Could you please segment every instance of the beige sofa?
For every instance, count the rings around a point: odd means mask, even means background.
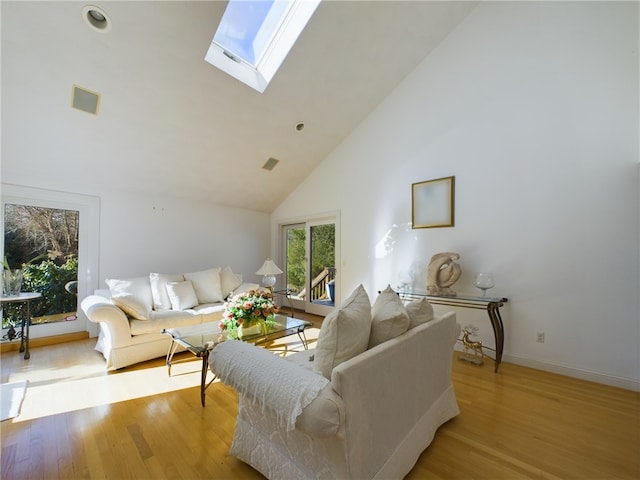
[[[95,349],[101,352],[105,358],[107,369],[116,369],[166,355],[170,344],[170,337],[162,333],[162,329],[219,321],[224,310],[224,300],[231,294],[257,288],[257,284],[243,283],[242,277],[227,268],[211,268],[203,271],[181,274],[163,274],[152,272],[148,276],[126,279],[106,279],[109,289],[98,290],[82,300],[81,307],[91,322],[100,323],[100,331]]]
[[[384,291],[375,302],[369,320],[364,310],[371,306],[361,300],[361,308],[354,308],[354,294],[323,323],[315,350],[304,351],[285,358],[242,342],[228,341],[216,346],[210,356],[210,369],[239,392],[239,407],[235,433],[230,453],[253,467],[270,479],[401,479],[412,469],[421,453],[429,446],[439,426],[459,414],[451,376],[453,349],[460,330],[454,311],[435,318],[430,305],[423,299],[407,305],[403,315],[401,302],[392,299],[393,292]],[[357,353],[356,343],[364,344],[364,350]],[[367,342],[362,342],[362,333],[355,330],[365,330]]]

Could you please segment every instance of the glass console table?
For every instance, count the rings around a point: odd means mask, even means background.
[[[486,310],[488,314],[494,333],[495,347],[494,372],[497,373],[502,359],[504,344],[504,329],[502,320],[499,309],[509,300],[503,297],[487,297],[466,295],[446,296],[430,295],[425,290],[399,289],[397,293],[403,301],[409,301],[421,298],[427,298],[431,304]],[[482,347],[490,349],[490,347]]]

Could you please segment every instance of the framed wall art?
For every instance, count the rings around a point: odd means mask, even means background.
[[[412,184],[412,229],[423,228],[450,227],[454,226],[454,208],[455,186],[455,176],[441,178]]]

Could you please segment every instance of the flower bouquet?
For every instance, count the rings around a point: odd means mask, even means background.
[[[279,307],[274,303],[272,293],[268,291],[251,290],[236,295],[229,299],[225,304],[225,309],[223,313],[223,317],[220,323],[220,329],[227,332],[227,338],[232,339],[254,334],[265,333],[270,323],[274,323],[274,315],[279,311]]]

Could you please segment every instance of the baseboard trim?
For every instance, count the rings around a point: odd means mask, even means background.
[[[29,344],[30,349],[50,345],[88,339],[89,337],[89,332],[84,331],[51,336],[47,337],[33,338],[30,339]],[[0,352],[2,353],[14,351],[18,351],[20,347],[20,339],[0,343]]]
[[[633,379],[602,374],[600,373],[547,363],[512,355],[503,355],[503,361],[548,372],[602,384],[634,391],[640,391],[640,381]]]

